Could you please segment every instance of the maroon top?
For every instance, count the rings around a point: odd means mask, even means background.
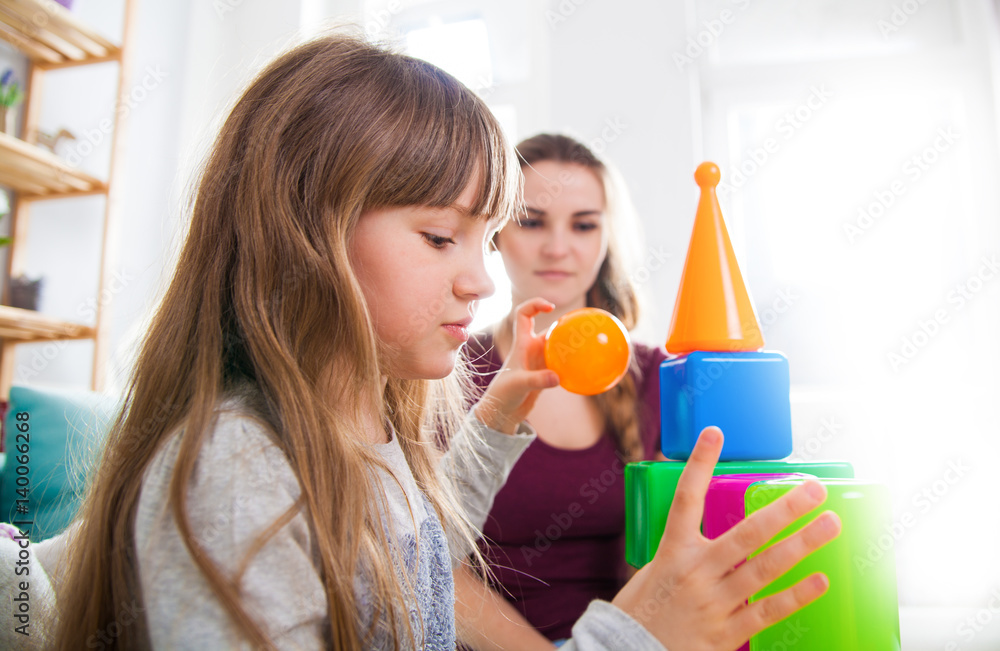
[[[555,448],[538,438],[527,448],[513,468],[504,487],[499,492],[483,529],[484,540],[479,544],[496,577],[495,589],[518,609],[535,628],[552,640],[570,637],[572,627],[593,599],[612,599],[625,581],[624,542],[625,501],[623,463],[617,455],[612,432],[607,429],[599,441],[589,448],[577,450]],[[646,459],[652,458],[660,446],[659,365],[666,357],[665,350],[633,343],[638,372],[634,371],[639,403],[640,430]],[[478,334],[468,344],[476,385],[483,391],[502,364],[489,335]]]

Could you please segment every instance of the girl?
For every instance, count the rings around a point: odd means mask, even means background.
[[[498,496],[484,527],[481,548],[489,561],[497,591],[509,599],[509,603],[498,601],[510,621],[529,625],[553,641],[569,637],[573,625],[594,598],[611,599],[625,582],[624,543],[624,463],[655,457],[659,446],[659,366],[666,352],[634,342],[632,370],[610,391],[590,398],[555,388],[541,394],[528,416],[539,437],[525,450]],[[514,304],[541,295],[556,307],[534,319],[542,331],[563,314],[585,306],[602,308],[616,315],[630,331],[638,319],[638,297],[623,265],[622,250],[627,233],[628,199],[620,180],[584,145],[564,135],[539,134],[517,145],[524,179],[524,214],[493,238],[511,282]],[[490,333],[475,337],[468,346],[477,384],[485,390],[510,352],[515,314],[511,313]],[[552,646],[534,635],[538,649]],[[519,636],[522,648],[531,636],[526,631]],[[555,536],[544,533],[555,523]]]
[[[453,369],[477,300],[493,291],[484,267],[485,244],[519,201],[519,181],[514,156],[482,100],[431,65],[342,36],[327,36],[295,48],[272,63],[247,89],[224,124],[201,179],[185,244],[175,273],[141,351],[124,405],[55,578],[60,618],[54,646],[67,651],[83,645],[123,648],[454,648],[455,628],[451,559],[475,558],[474,534],[511,465],[534,436],[521,422],[541,389],[556,384],[553,374],[542,369],[539,338],[531,333],[533,318],[551,307],[540,298],[521,306],[505,370],[460,427],[445,415],[455,393]],[[609,603],[597,600],[574,628],[574,643],[587,648],[724,648],[820,595],[825,583],[817,578],[745,609],[745,597],[835,534],[835,520],[828,516],[736,570],[735,562],[823,498],[805,488],[715,542],[698,538],[699,505],[722,441],[718,432],[708,432],[694,452],[658,559],[645,568]],[[455,433],[447,455],[437,454],[432,431]]]

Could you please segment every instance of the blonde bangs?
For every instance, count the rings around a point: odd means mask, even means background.
[[[472,180],[478,180],[477,192],[470,211],[473,216],[499,220],[500,225],[516,213],[521,199],[521,173],[514,149],[503,133],[499,123],[480,98],[445,73],[421,60],[403,57],[396,63],[404,68],[385,78],[394,84],[384,92],[392,95],[395,106],[389,111],[397,121],[390,130],[394,139],[391,154],[382,158],[380,167],[373,176],[364,208],[418,205],[443,207],[452,205]]]

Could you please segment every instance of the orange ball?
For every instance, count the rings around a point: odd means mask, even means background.
[[[611,389],[627,372],[630,355],[630,337],[623,324],[613,315],[606,311],[596,308],[582,308],[565,314],[550,327],[545,336],[544,354],[546,366],[559,376],[561,386],[567,390],[581,395],[595,395]]]

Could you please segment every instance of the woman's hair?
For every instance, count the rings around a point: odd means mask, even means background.
[[[239,577],[226,576],[210,559],[189,521],[186,488],[221,399],[239,392],[250,396],[254,415],[266,423],[301,485],[301,498],[253,544],[241,566],[301,509],[305,512],[318,548],[320,578],[326,591],[332,649],[359,649],[372,630],[360,627],[354,583],[360,566],[367,569],[375,602],[375,621],[385,621],[397,646],[412,644],[419,634],[411,629],[406,604],[412,588],[397,576],[378,509],[383,496],[375,479],[379,459],[357,427],[375,409],[392,424],[419,487],[427,494],[448,532],[472,542],[471,530],[446,479],[437,471],[435,434],[442,425],[442,404],[462,404],[455,376],[439,382],[390,379],[382,390],[386,365],[357,278],[348,259],[348,243],[362,212],[381,206],[450,206],[473,178],[480,183],[471,214],[507,218],[520,202],[520,177],[514,153],[485,104],[452,77],[425,62],[382,49],[352,36],[333,34],[314,39],[283,54],[258,75],[232,109],[207,160],[192,204],[189,230],[175,271],[141,348],[120,415],[111,432],[73,537],[68,575],[58,593],[61,613],[56,648],[69,651],[118,619],[121,609],[141,595],[134,527],[144,470],[172,433],[181,438],[168,494],[171,511],[188,551],[242,635],[257,648],[273,647],[239,600]],[[141,616],[134,626],[122,628],[112,645],[128,649],[148,646],[146,623]]]
[[[596,280],[587,293],[587,306],[601,308],[613,314],[631,331],[639,319],[639,303],[636,289],[626,270],[624,251],[632,226],[631,206],[623,183],[616,172],[600,159],[585,145],[565,135],[539,134],[523,141],[517,146],[522,168],[546,161],[578,165],[592,171],[601,182],[604,191],[606,224],[609,233],[607,254],[599,270]],[[618,452],[626,460],[640,460],[644,455],[638,419],[636,383],[630,372],[612,389],[596,396],[595,399],[611,430],[615,433]]]

